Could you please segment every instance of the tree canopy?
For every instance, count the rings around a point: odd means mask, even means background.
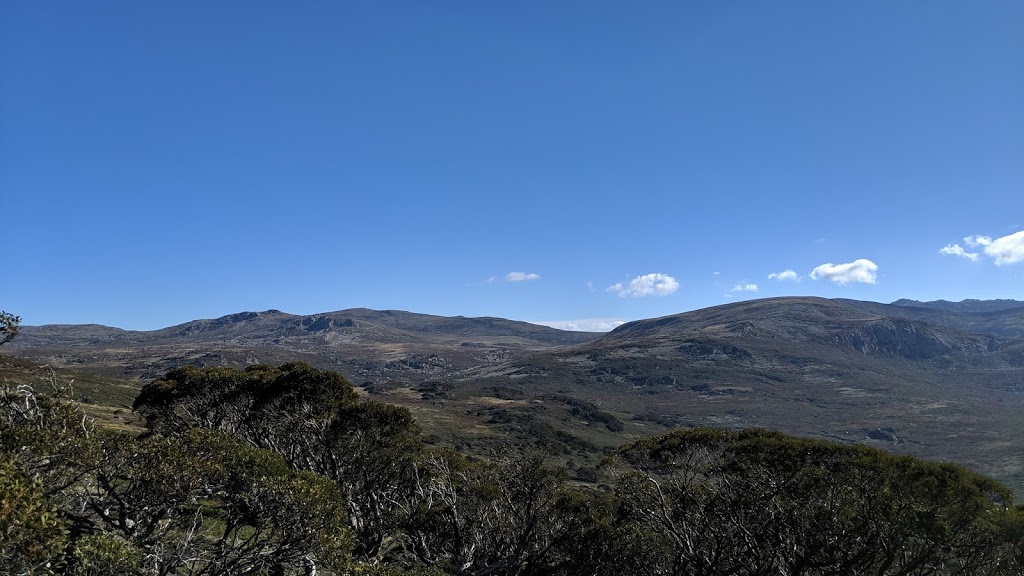
[[[408,410],[360,398],[341,375],[294,363],[244,369],[182,367],[145,386],[134,403],[148,430],[139,437],[96,428],[63,386],[44,396],[24,384],[2,383],[0,398],[0,563],[18,573],[166,575],[262,574],[443,575],[823,575],[1018,575],[1024,571],[1024,512],[999,483],[952,464],[927,462],[870,448],[792,437],[764,430],[684,429],[626,444],[607,459],[594,485],[580,485],[540,453],[508,454],[485,461],[425,444]]]

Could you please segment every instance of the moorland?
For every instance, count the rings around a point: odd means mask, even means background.
[[[1024,567],[1024,510],[1012,496],[1024,486],[1020,413],[1024,391],[1024,302],[996,301],[878,303],[812,298],[754,300],[626,324],[606,334],[568,332],[496,318],[465,318],[355,309],[304,317],[276,311],[246,312],[145,332],[82,325],[18,326],[0,357],[0,481],[7,496],[0,507],[0,561],[24,573],[105,574],[766,574],[1018,574]]]
[[[245,312],[143,332],[92,325],[28,326],[2,350],[11,358],[5,370],[18,372],[14,364],[47,365],[74,379],[85,410],[114,426],[139,427],[130,407],[142,385],[179,366],[237,367],[298,361],[342,373],[362,395],[411,409],[430,442],[482,456],[511,444],[541,448],[586,477],[606,451],[625,443],[680,427],[766,428],[800,436],[880,447],[898,453],[961,464],[993,477],[1024,494],[1024,421],[1018,417],[1024,401],[1024,302],[1008,300],[922,303],[905,299],[892,304],[814,298],[772,298],[734,303],[665,317],[628,323],[606,334],[565,331],[497,318],[443,317],[405,312],[356,309],[302,316],[277,311]]]

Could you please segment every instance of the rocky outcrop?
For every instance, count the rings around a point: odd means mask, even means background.
[[[837,334],[833,340],[837,344],[851,347],[865,354],[875,355],[880,354],[898,356],[910,359],[929,359],[955,352],[969,351],[979,353],[986,353],[998,348],[998,344],[993,338],[979,335],[972,335],[934,327],[929,324],[902,319],[889,318],[870,322],[855,330]]]

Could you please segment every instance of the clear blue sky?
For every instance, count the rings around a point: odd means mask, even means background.
[[[6,2],[0,4],[0,200],[4,221],[0,306],[31,323],[98,323],[142,330],[240,311],[275,308],[302,314],[357,307],[542,321],[621,320],[664,315],[750,297],[809,295],[888,301],[896,299],[1024,298],[1024,2],[904,1],[428,2],[424,1]]]

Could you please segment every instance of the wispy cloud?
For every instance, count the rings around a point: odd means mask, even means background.
[[[943,255],[948,255],[959,256],[974,261],[978,260],[979,254],[975,252],[968,252],[958,244],[952,244],[944,247],[939,250],[939,253]]]
[[[606,291],[613,292],[624,298],[628,297],[665,296],[675,293],[679,287],[679,282],[670,275],[659,273],[651,273],[634,278],[627,284],[617,283],[608,287]]]
[[[758,292],[759,288],[757,284],[749,283],[742,283],[734,286],[731,290],[731,292]]]
[[[531,281],[540,279],[542,277],[538,274],[533,273],[515,272],[510,272],[504,277],[507,282],[516,282]]]
[[[787,269],[783,271],[776,273],[770,273],[767,278],[771,280],[786,281],[793,281],[798,282],[802,279],[793,269]]]
[[[1013,264],[1024,261],[1024,230],[994,239],[990,237],[978,235],[965,237],[964,241],[969,247],[976,248],[981,247],[985,255],[990,256],[994,261],[996,265]]]
[[[535,321],[530,323],[547,326],[563,330],[593,332],[607,332],[627,322],[627,320],[616,318],[598,318],[594,319],[559,320],[545,321]]]
[[[854,282],[876,284],[878,267],[874,262],[866,259],[858,259],[849,263],[838,264],[826,263],[815,268],[810,274],[811,279],[825,279],[841,285],[845,285]]]

